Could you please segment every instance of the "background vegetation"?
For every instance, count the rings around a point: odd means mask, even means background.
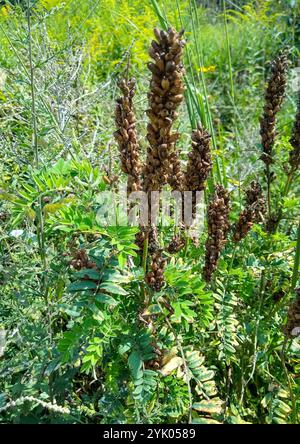
[[[299,0],[270,1],[122,0],[25,0],[1,2],[0,17],[0,293],[0,422],[25,423],[226,423],[299,423],[299,339],[286,339],[283,333],[288,308],[295,298],[295,289],[299,283],[299,170],[285,194],[286,164],[291,146],[289,142],[297,107],[296,70],[299,58]],[[115,130],[113,104],[118,96],[117,82],[127,69],[137,79],[136,110],[142,153],[146,153],[147,95],[150,75],[147,69],[148,51],[155,26],[165,27],[167,23],[185,31],[186,100],[178,122],[182,160],[186,162],[191,132],[199,119],[212,135],[214,166],[207,194],[212,194],[213,181],[221,182],[231,192],[231,223],[235,222],[243,205],[243,193],[253,179],[259,178],[265,188],[258,119],[262,113],[265,84],[270,72],[270,63],[282,49],[289,49],[290,68],[286,99],[279,115],[272,205],[282,209],[282,218],[277,233],[268,234],[262,225],[255,225],[249,235],[239,244],[227,243],[212,284],[207,286],[201,276],[206,234],[195,244],[171,257],[165,271],[166,283],[161,292],[152,294],[152,304],[143,312],[140,300],[144,277],[135,242],[136,227],[99,227],[95,218],[99,192],[110,189],[109,181],[126,179],[120,172],[119,155],[113,135]],[[98,269],[90,269],[87,276],[69,265],[81,248]],[[155,358],[153,342],[165,353],[159,369],[147,365]],[[161,234],[161,243],[167,244],[173,233],[165,229]],[[102,292],[95,294],[95,279],[100,280]],[[150,317],[153,321],[151,327],[142,320]]]

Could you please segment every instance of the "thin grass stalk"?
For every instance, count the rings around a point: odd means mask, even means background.
[[[30,65],[29,74],[30,78],[31,100],[32,121],[33,129],[33,141],[34,163],[35,167],[39,169],[39,160],[38,137],[37,125],[36,110],[36,106],[35,83],[33,62],[32,53],[32,44],[31,21],[31,16],[30,1],[28,0],[27,9],[28,42],[28,47],[29,67]],[[44,272],[47,268],[45,248],[44,225],[42,207],[42,199],[40,195],[38,198],[37,216],[38,220],[37,234],[39,246],[39,250]],[[45,273],[43,275],[43,285],[45,285]]]
[[[150,0],[150,1],[157,16],[159,20],[161,26],[163,30],[167,30],[169,26],[167,19],[164,13],[162,12],[160,7],[157,1],[155,0]]]
[[[292,378],[288,369],[286,365],[286,346],[288,342],[288,338],[285,338],[285,339],[283,343],[282,348],[280,351],[280,358],[283,369],[288,383],[288,386],[290,397],[292,408],[292,423],[295,424],[297,423],[297,406],[293,388],[292,383]]]
[[[65,145],[65,139],[64,135],[54,114],[47,103],[43,97],[40,93],[35,84],[35,91],[36,95],[39,99],[45,110],[48,113],[51,120],[54,125],[58,135],[60,138],[63,144]],[[28,78],[32,77],[26,66],[19,53],[16,49],[12,41],[7,33],[1,23],[0,24],[0,28],[8,42],[17,59],[20,63],[23,69],[25,74]],[[66,148],[73,160],[76,160],[73,153],[68,146]]]
[[[212,120],[207,121],[207,118],[210,114],[210,110],[208,102],[206,86],[202,72],[201,80],[200,82],[199,73],[197,75],[199,83],[202,83],[205,99],[203,104],[202,94],[196,94],[197,89],[196,84],[195,78],[192,66],[191,56],[189,47],[187,45],[186,50],[187,55],[190,73],[192,79],[192,83],[194,90],[194,94],[193,92],[189,80],[187,76],[185,76],[185,83],[187,87],[186,94],[185,92],[186,101],[188,104],[188,111],[192,129],[196,129],[198,123],[193,112],[192,102],[194,103],[195,109],[202,124],[206,128],[210,127],[210,133],[212,134],[213,146],[216,149],[216,143],[214,137],[214,130],[212,124]],[[214,187],[215,182],[213,174],[211,174],[207,181],[210,194],[212,194]],[[179,4],[178,0],[176,0],[177,10],[179,17],[180,22],[182,29],[184,26]]]
[[[194,37],[196,52],[198,60],[199,68],[203,66],[203,54],[202,47],[199,47],[197,35],[195,21],[199,30],[200,28],[200,24],[197,5],[195,0],[189,0],[190,9],[192,21],[192,26]],[[208,95],[205,81],[204,74],[202,70],[200,70],[200,77],[204,95],[205,100],[206,112],[207,112],[209,125],[208,126],[212,139],[213,148],[217,151],[217,144],[216,137],[214,129],[212,116],[209,104]],[[217,179],[218,183],[224,185],[224,176],[226,176],[226,172],[221,173],[221,169],[218,156],[215,160],[216,161]],[[199,79],[199,72],[198,74],[197,74]]]
[[[50,345],[52,342],[52,317],[50,307],[50,303],[48,295],[47,263],[45,243],[44,221],[43,214],[42,196],[40,194],[37,200],[37,207],[36,211],[37,215],[37,236],[39,248],[39,253],[41,261],[42,269],[41,288],[44,298],[47,311],[48,323],[48,330]],[[36,108],[36,99],[35,82],[33,61],[32,52],[32,40],[31,17],[31,13],[30,0],[27,0],[27,19],[28,41],[29,74],[29,78],[31,94],[31,108],[32,114],[33,138],[34,164],[35,168],[39,168],[40,162],[39,156],[38,139],[37,119]],[[51,402],[53,402],[53,375],[51,374],[48,379],[49,393]],[[48,350],[49,359],[52,360],[52,354],[50,346]]]
[[[223,15],[225,32],[228,61],[228,65],[230,84],[230,92],[233,103],[235,102],[235,95],[234,88],[233,73],[232,64],[231,53],[229,37],[227,21],[227,17],[226,0],[223,0]]]

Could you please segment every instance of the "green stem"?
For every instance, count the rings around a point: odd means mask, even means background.
[[[281,221],[283,216],[283,200],[289,193],[292,183],[294,176],[294,172],[292,171],[288,173],[287,178],[283,192],[281,199],[281,201],[277,216],[277,219],[274,232],[276,232]],[[268,201],[271,200],[271,196],[268,195]],[[268,193],[270,189],[270,186],[268,186]],[[270,204],[268,203],[268,205],[272,205]],[[269,217],[270,219],[270,214]]]
[[[295,424],[297,423],[297,409],[295,396],[293,390],[292,384],[291,377],[288,370],[286,366],[285,352],[286,350],[287,338],[285,338],[282,348],[280,352],[280,357],[282,365],[288,384],[289,391],[291,403],[292,405],[292,423]]]
[[[234,88],[233,75],[232,62],[231,57],[231,53],[230,46],[228,29],[227,22],[227,17],[226,4],[225,0],[223,0],[223,14],[225,31],[226,41],[228,59],[228,63],[230,82],[231,98],[234,104],[235,100]]]

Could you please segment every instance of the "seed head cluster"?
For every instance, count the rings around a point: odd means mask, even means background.
[[[238,242],[245,238],[252,227],[254,223],[257,223],[261,221],[265,212],[265,200],[262,189],[259,183],[255,181],[253,181],[250,188],[246,191],[246,205],[244,210],[240,214],[238,222],[234,225],[233,240],[234,242]]]
[[[74,269],[79,270],[87,268],[90,269],[95,269],[98,267],[97,266],[94,262],[90,261],[90,260],[85,249],[80,249],[75,252],[75,256],[74,257],[70,262],[70,264]]]
[[[287,80],[287,75],[288,63],[286,54],[282,52],[275,60],[272,65],[271,75],[267,85],[265,96],[265,103],[263,115],[260,122],[260,132],[262,141],[263,153],[261,158],[266,165],[273,163],[272,154],[276,136],[276,116],[282,105],[284,99]]]
[[[118,99],[115,112],[115,119],[117,130],[114,135],[118,143],[121,160],[122,171],[127,174],[128,178],[127,189],[128,193],[141,190],[140,177],[142,168],[139,156],[139,148],[137,140],[136,127],[136,119],[133,110],[133,105],[132,101],[135,93],[135,78],[128,81],[123,80],[119,83],[119,87],[122,93],[122,97]]]
[[[146,281],[148,284],[150,288],[157,292],[160,291],[164,284],[164,269],[166,262],[166,261],[162,256],[162,251],[163,250],[159,249],[154,253],[152,254],[151,259],[151,266],[150,270],[147,274],[146,277]]]
[[[149,63],[148,67],[152,74],[150,85],[150,91],[148,95],[149,103],[149,108],[147,111],[149,122],[147,129],[147,137],[149,144],[146,163],[143,174],[144,178],[144,188],[146,191],[153,190],[160,190],[164,185],[168,183],[171,175],[180,174],[177,169],[180,164],[176,162],[177,155],[175,149],[175,144],[180,136],[178,132],[172,132],[172,126],[178,115],[177,110],[183,99],[184,86],[183,85],[183,66],[181,61],[183,50],[185,43],[182,39],[183,32],[177,33],[172,27],[166,31],[156,29],[154,31],[156,40],[153,40],[149,51],[149,54],[154,61]],[[173,169],[171,166],[177,163],[177,167]],[[171,181],[177,180],[172,176]]]
[[[187,190],[194,191],[200,191],[204,189],[205,183],[212,168],[212,161],[211,154],[210,141],[211,137],[209,133],[199,125],[197,129],[193,131],[192,136],[192,149],[188,156],[189,157],[186,174],[186,180]]]
[[[185,240],[181,234],[178,234],[174,235],[167,248],[167,251],[171,254],[175,254],[182,250],[185,246],[186,245],[186,241]]]
[[[221,185],[217,185],[213,199],[210,203],[208,209],[208,238],[206,242],[205,264],[203,272],[204,279],[208,282],[210,282],[213,274],[217,267],[221,252],[226,243],[227,235],[230,225],[229,220],[230,200],[228,191]]]

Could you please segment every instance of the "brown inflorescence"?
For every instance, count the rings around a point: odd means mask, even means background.
[[[208,209],[208,238],[206,242],[205,264],[203,272],[204,279],[208,282],[210,282],[213,274],[216,269],[221,252],[226,242],[228,232],[230,225],[229,220],[230,200],[228,191],[221,185],[217,185],[213,199],[210,203]]]
[[[272,154],[276,136],[276,116],[280,109],[284,99],[287,80],[287,75],[288,63],[286,54],[282,52],[275,60],[272,65],[272,70],[270,78],[268,82],[265,97],[265,103],[263,115],[260,122],[260,132],[262,141],[263,153],[261,157],[264,163],[268,166],[273,163]]]
[[[148,284],[150,288],[157,292],[160,291],[164,284],[164,269],[166,262],[166,261],[162,256],[162,252],[159,248],[155,253],[152,254],[151,259],[151,268],[149,272],[147,273],[146,277],[146,281]]]
[[[296,117],[290,142],[293,148],[289,155],[289,162],[291,169],[292,173],[298,170],[300,166],[300,94],[299,92],[298,104],[298,108]]]
[[[76,251],[75,256],[70,262],[70,264],[74,269],[79,270],[86,268],[92,269],[96,269],[97,265],[93,262],[89,260],[89,258],[85,249],[80,249]]]
[[[182,235],[181,234],[178,234],[174,235],[167,248],[167,251],[171,254],[175,254],[182,250],[185,246],[186,245],[186,241]]]
[[[300,288],[299,288],[295,290],[297,295],[295,300],[291,305],[289,308],[288,312],[288,316],[287,323],[284,330],[285,335],[291,338],[295,338],[295,337],[300,335]]]
[[[123,80],[118,84],[123,94],[121,98],[117,99],[117,103],[115,113],[115,119],[117,130],[114,135],[118,143],[121,160],[122,171],[128,175],[127,192],[130,193],[141,189],[140,177],[142,168],[139,156],[139,148],[136,131],[136,120],[132,103],[135,92],[135,78],[128,81]]]
[[[182,192],[185,188],[186,190],[185,174],[183,172],[181,168],[181,164],[178,151],[174,150],[175,151],[170,154],[170,173],[168,178],[168,182],[172,189],[172,190],[180,191]]]
[[[185,173],[187,190],[192,191],[199,191],[203,190],[205,186],[205,182],[212,168],[212,161],[211,154],[210,141],[211,137],[209,133],[199,124],[197,129],[193,131],[192,136],[192,149],[188,156],[189,157],[186,174]]]
[[[175,144],[179,137],[179,133],[172,131],[172,126],[178,115],[177,109],[183,100],[184,85],[183,84],[183,66],[181,61],[183,49],[185,43],[182,39],[183,31],[178,33],[172,27],[165,31],[155,28],[154,32],[156,39],[152,41],[149,53],[154,62],[149,63],[148,67],[152,74],[150,85],[150,91],[148,95],[149,101],[149,108],[147,111],[149,122],[147,129],[147,137],[149,144],[145,168],[143,173],[144,179],[144,187],[145,191],[156,190],[161,190],[163,186],[170,181],[177,187],[178,180],[174,177],[174,174],[181,176],[180,167],[178,160],[178,155],[175,150]],[[176,165],[175,170],[171,165]]]
[[[259,183],[255,181],[253,181],[250,188],[246,193],[246,205],[244,210],[240,214],[238,222],[234,225],[233,240],[234,242],[238,242],[245,238],[252,227],[254,223],[257,223],[261,221],[265,212],[265,199],[263,194],[262,189]]]

